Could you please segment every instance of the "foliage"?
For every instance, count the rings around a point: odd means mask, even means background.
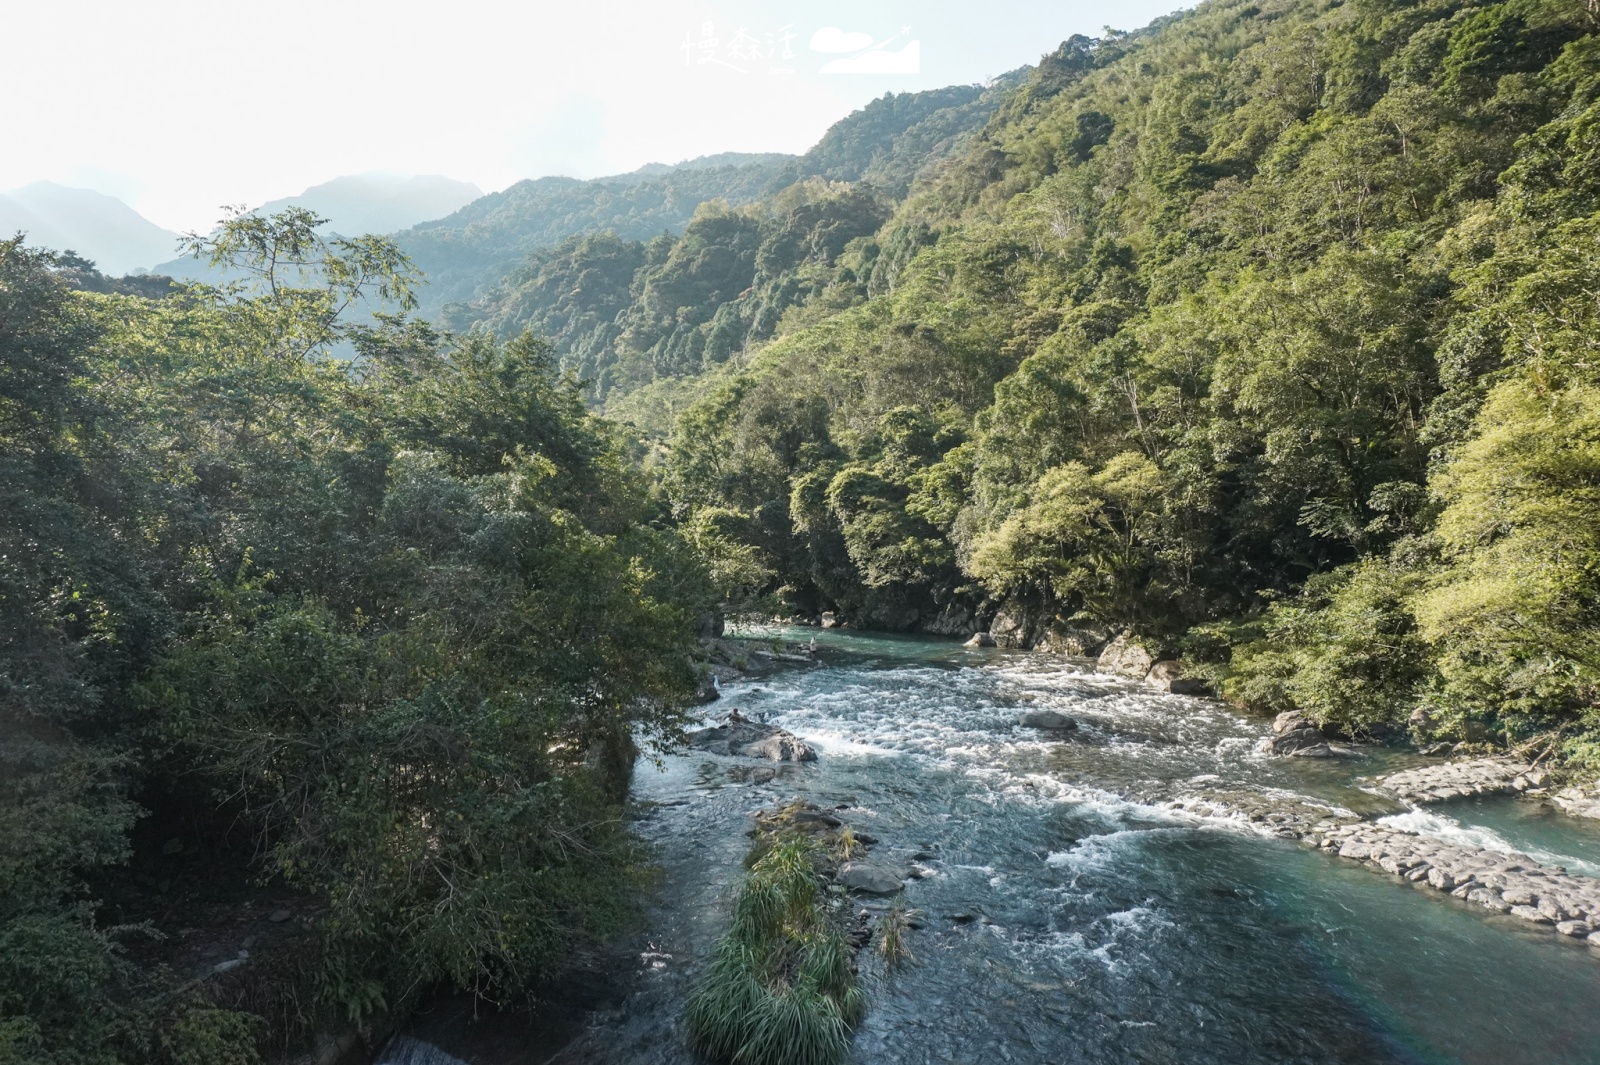
[[[819,845],[798,832],[789,832],[766,848],[739,891],[732,926],[719,942],[713,960],[692,994],[685,1021],[692,1044],[710,1059],[740,1065],[830,1065],[848,1060],[848,1034],[864,1014],[865,998],[854,971],[853,951],[843,935],[837,903],[829,898],[817,864],[823,860]]]
[[[307,1008],[298,1023],[398,1006],[435,981],[507,997],[550,975],[574,947],[608,934],[626,917],[642,865],[620,816],[637,743],[672,743],[694,678],[686,652],[712,594],[687,542],[665,529],[615,430],[590,416],[540,339],[450,336],[393,314],[356,326],[341,311],[366,298],[404,308],[413,276],[404,255],[379,238],[322,242],[313,216],[294,211],[273,218],[235,217],[195,247],[246,280],[223,287],[191,286],[159,300],[79,291],[48,256],[0,243],[0,479],[11,503],[0,516],[0,1053],[38,1062],[253,1061],[267,1026],[202,994],[194,1000],[125,944],[157,931],[103,917],[134,903],[109,867],[152,860],[130,844],[139,817],[197,825],[219,879],[253,876],[325,901],[307,949]],[[229,827],[246,828],[255,847],[227,847]],[[329,357],[353,343],[354,363]]]

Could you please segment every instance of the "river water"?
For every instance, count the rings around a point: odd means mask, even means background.
[[[1325,762],[1263,757],[1254,746],[1268,729],[1212,701],[1167,695],[1094,673],[1089,663],[1052,656],[962,648],[946,641],[823,632],[819,664],[725,687],[715,715],[736,707],[788,729],[819,748],[819,762],[782,767],[775,782],[752,784],[748,762],[693,753],[639,766],[635,789],[649,810],[639,829],[657,847],[665,878],[638,956],[636,991],[617,1009],[600,1012],[560,1062],[691,1063],[676,1022],[695,975],[726,921],[753,811],[794,796],[817,802],[878,839],[873,858],[918,863],[929,875],[907,884],[908,901],[927,915],[910,943],[916,961],[892,973],[864,951],[870,1010],[853,1043],[856,1062],[985,1062],[1208,1065],[1459,1062],[1474,1065],[1595,1065],[1600,1054],[1600,952],[1238,824],[1181,814],[1166,804],[1196,795],[1265,791],[1371,815],[1409,818],[1408,828],[1560,860],[1576,873],[1600,873],[1600,837],[1565,819],[1543,818],[1529,802],[1476,803],[1429,813],[1405,812],[1354,786],[1358,778],[1406,764],[1406,756],[1378,750]],[[1059,709],[1082,724],[1067,740],[1048,739],[1014,724],[1023,709]]]

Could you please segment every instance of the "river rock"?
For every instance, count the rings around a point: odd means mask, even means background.
[[[1588,924],[1581,921],[1569,920],[1556,923],[1556,931],[1563,935],[1576,938],[1585,938],[1589,936],[1591,930]]]
[[[1585,786],[1575,786],[1562,789],[1551,796],[1549,801],[1558,808],[1571,815],[1583,817],[1600,819],[1600,784],[1592,783]]]
[[[1077,729],[1078,723],[1075,719],[1053,710],[1040,710],[1025,712],[1019,719],[1019,724],[1024,727],[1050,731],[1071,731]]]
[[[1134,641],[1131,633],[1125,632],[1105,647],[1097,661],[1097,669],[1102,672],[1108,672],[1142,681],[1149,673],[1154,663],[1154,659],[1148,650]]]
[[[813,748],[785,730],[738,717],[736,711],[723,724],[689,733],[687,743],[690,748],[713,753],[788,762],[807,762],[816,760],[816,753]]]
[[[1187,695],[1201,695],[1210,694],[1206,683],[1187,676],[1185,666],[1178,660],[1163,660],[1155,663],[1150,669],[1145,678],[1145,683],[1160,690],[1174,694]]]
[[[1477,795],[1529,790],[1543,783],[1543,773],[1518,758],[1501,756],[1417,767],[1378,777],[1374,783],[1381,789],[1406,802],[1421,804]]]
[[[1298,711],[1289,711],[1278,715],[1273,724],[1274,737],[1264,742],[1265,749],[1277,756],[1312,757],[1330,757],[1333,752],[1326,739],[1317,726]]]
[[[989,632],[980,632],[972,635],[964,644],[965,647],[972,648],[988,648],[997,646],[996,641]]]
[[[895,871],[877,863],[867,862],[846,862],[841,865],[835,878],[838,883],[850,890],[865,894],[892,895],[901,891],[903,878]]]
[[[827,629],[835,628],[840,626],[840,621],[834,612],[827,611],[820,614],[820,627]]]

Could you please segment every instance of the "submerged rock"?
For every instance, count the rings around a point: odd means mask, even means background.
[[[788,762],[804,762],[815,761],[817,757],[813,748],[785,730],[740,717],[737,710],[726,719],[724,724],[692,732],[686,737],[689,748],[713,753]]]
[[[1079,723],[1074,719],[1051,709],[1025,712],[1019,719],[1019,724],[1024,727],[1050,731],[1064,732],[1077,729]]]
[[[850,890],[866,894],[891,895],[901,891],[903,878],[898,872],[880,864],[871,862],[846,862],[841,865],[835,878],[838,883]]]

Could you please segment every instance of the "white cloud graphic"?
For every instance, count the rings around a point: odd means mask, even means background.
[[[856,52],[873,46],[874,40],[870,34],[861,32],[847,32],[831,25],[817,30],[813,35],[810,42],[810,49],[817,52],[830,53]]]
[[[920,72],[920,40],[912,40],[899,50],[877,49],[852,57],[831,60],[821,68],[821,74],[914,74]]]

